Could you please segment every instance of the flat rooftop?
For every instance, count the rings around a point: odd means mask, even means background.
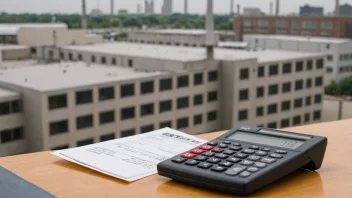
[[[15,23],[11,24],[4,23],[0,24],[0,35],[16,35],[19,29],[22,28],[61,28],[67,28],[67,25],[64,23]]]
[[[5,89],[0,88],[0,99],[5,98],[17,96],[21,95],[20,94],[16,92]]]
[[[3,50],[16,50],[25,49],[29,49],[29,48],[28,46],[18,45],[6,45],[0,44],[0,51]]]
[[[192,35],[204,35],[206,34],[206,30],[204,29],[148,29],[143,31],[138,31],[136,32],[143,33],[150,33],[167,34],[175,34]],[[234,35],[235,33],[231,31],[214,31],[215,34],[228,34],[230,33]]]
[[[339,44],[343,43],[352,42],[352,41],[348,39],[338,38],[319,37],[302,36],[298,36],[280,35],[269,35],[251,34],[248,34],[244,35],[244,38],[251,38],[266,39],[283,40],[292,41],[309,42],[318,43],[335,44]]]
[[[90,66],[84,63],[78,62],[68,62],[66,63],[62,63],[42,65],[11,69],[4,70],[0,70],[0,83],[7,83],[39,91],[52,91],[77,87],[81,87],[85,86],[119,82],[129,80],[141,78],[159,76],[165,72],[145,72],[139,71],[129,68],[116,67],[96,65],[92,64]]]

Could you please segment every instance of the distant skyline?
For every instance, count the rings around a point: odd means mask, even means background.
[[[0,0],[0,12],[17,13],[22,13],[26,12],[33,13],[81,13],[81,0]],[[281,4],[280,13],[284,14],[295,13],[299,13],[299,7],[305,4],[308,4],[316,6],[323,6],[325,12],[332,12],[335,7],[335,0],[281,0]],[[127,9],[131,13],[136,13],[138,3],[142,5],[142,10],[144,13],[144,0],[115,0],[115,12],[116,14],[118,9]],[[269,5],[271,1],[273,1],[275,5],[276,0],[239,0],[235,0],[235,5],[239,4],[243,7],[259,7],[263,11],[267,13],[269,12]],[[105,14],[110,12],[109,4],[110,6],[110,0],[86,0],[87,4],[87,13],[90,13],[91,10],[99,7]],[[206,0],[189,0],[189,12],[192,13],[201,14],[205,13]],[[214,9],[215,13],[222,14],[229,13],[230,0],[214,0]],[[184,0],[174,0],[174,12],[183,13],[183,4]],[[156,13],[160,13],[163,0],[155,0],[155,9]],[[352,3],[351,0],[340,0],[340,4],[348,3]],[[235,13],[236,11],[236,5],[235,7]]]

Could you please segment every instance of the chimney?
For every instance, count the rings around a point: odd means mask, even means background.
[[[339,4],[340,6],[339,0],[335,0],[336,5],[334,6],[336,6],[335,9],[335,15],[336,17],[340,16],[340,9]]]
[[[230,15],[232,15],[233,17],[234,13],[234,0],[230,0]]]
[[[110,10],[111,8],[110,15],[110,27],[112,27],[112,22],[114,14],[114,0],[111,0]]]
[[[214,57],[214,25],[213,6],[213,0],[207,0],[207,4],[206,23],[206,45],[207,55],[207,59],[213,59]]]
[[[280,0],[276,0],[276,16],[279,16],[280,8]]]
[[[84,0],[82,0],[82,29],[87,29],[87,22],[86,7],[86,1]]]
[[[241,9],[240,4],[237,4],[237,16],[241,16]]]
[[[188,0],[184,0],[184,14],[188,14]]]
[[[271,0],[270,5],[270,16],[273,16],[273,2]]]

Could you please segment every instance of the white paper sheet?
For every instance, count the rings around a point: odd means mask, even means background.
[[[157,173],[157,164],[167,159],[201,145],[205,143],[206,141],[184,133],[169,128],[165,128],[159,130],[139,135],[109,141],[71,149],[55,151],[52,153],[61,158],[97,171],[123,180],[131,182],[153,174]]]

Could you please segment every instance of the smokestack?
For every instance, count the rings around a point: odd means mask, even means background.
[[[241,16],[241,11],[240,4],[237,4],[237,15],[240,16]]]
[[[82,0],[82,29],[87,29],[87,22],[86,7],[86,1],[84,0]]]
[[[340,16],[340,9],[339,4],[340,6],[339,0],[336,0],[335,3],[336,3],[335,7],[336,5],[335,12],[335,16],[338,16],[336,17]]]
[[[280,0],[276,0],[276,16],[279,16],[280,8]]]
[[[271,0],[270,5],[270,16],[273,16],[273,2]]]
[[[206,27],[207,31],[206,36],[207,59],[213,59],[214,57],[214,25],[213,6],[213,0],[207,0],[207,4],[206,23]]]
[[[188,0],[184,0],[184,14],[188,14]]]
[[[114,0],[111,0],[111,4],[110,7],[111,5],[110,19],[110,27],[112,27],[112,22],[114,14]]]
[[[230,15],[232,15],[233,17],[234,13],[234,0],[230,0]]]

